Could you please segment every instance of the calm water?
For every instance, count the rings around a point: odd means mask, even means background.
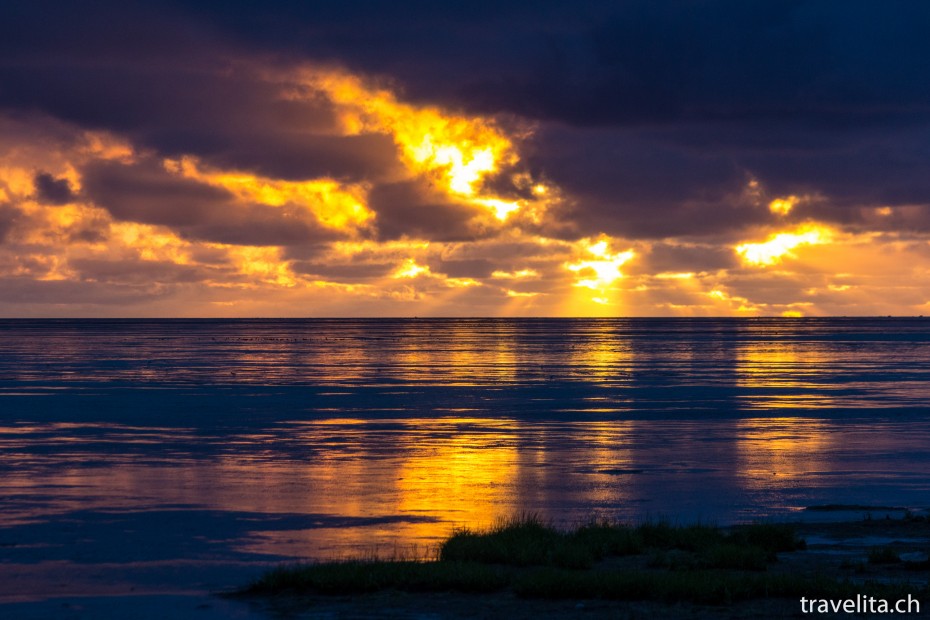
[[[856,504],[928,508],[930,499],[930,319],[602,320],[420,320],[62,321],[0,321],[0,584],[0,599],[78,591],[158,591],[227,587],[271,562],[430,545],[459,525],[485,525],[516,511],[535,511],[564,524],[599,516],[637,520],[656,516],[724,522],[801,515],[810,504]]]

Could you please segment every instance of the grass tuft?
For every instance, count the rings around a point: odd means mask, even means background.
[[[517,566],[540,566],[549,565],[567,568],[589,568],[597,558],[591,548],[574,543],[569,536],[542,522],[537,515],[530,514],[521,516],[501,523],[487,532],[477,533],[467,529],[458,530],[441,545],[439,556],[441,561],[473,562]]]

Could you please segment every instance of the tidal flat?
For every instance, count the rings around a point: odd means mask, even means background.
[[[175,617],[202,617],[223,606],[223,617],[268,618],[263,608],[211,595],[239,587],[282,563],[329,560],[435,548],[458,528],[481,530],[525,509],[563,530],[588,521],[735,524],[757,522],[856,522],[923,514],[930,491],[930,396],[930,321],[924,319],[420,320],[64,321],[0,321],[0,608],[11,617],[47,617],[49,605],[72,618],[103,618],[122,601],[137,618],[163,597]]]

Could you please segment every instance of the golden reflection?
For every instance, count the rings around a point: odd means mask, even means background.
[[[821,472],[831,464],[828,452],[834,443],[825,423],[821,421],[794,417],[754,418],[738,420],[736,429],[738,462],[737,473],[749,488],[764,489],[782,489],[788,480],[805,476],[813,472]]]
[[[757,342],[738,349],[736,354],[737,386],[758,389],[745,404],[749,408],[774,409],[814,408],[836,406],[837,402],[816,380],[822,369],[832,362],[825,348],[813,345],[766,342]]]
[[[586,425],[585,448],[579,456],[584,459],[584,464],[593,471],[594,484],[589,486],[584,498],[585,503],[614,508],[628,504],[635,493],[635,482],[630,477],[636,468],[631,438],[636,428],[637,422],[632,420],[618,420],[607,422],[591,422]]]
[[[304,506],[277,505],[273,511],[335,516],[352,524],[327,526],[325,519],[310,529],[268,533],[247,547],[251,550],[306,557],[341,557],[368,552],[382,555],[423,553],[449,535],[455,526],[485,527],[517,510],[515,492],[520,466],[516,445],[509,440],[518,428],[512,420],[459,417],[442,417],[423,420],[368,420],[308,423],[294,433],[297,441],[326,448],[303,472],[312,491],[303,495]],[[276,471],[265,463],[258,468],[268,470],[268,488],[276,488],[293,474],[287,471]],[[255,478],[254,469],[229,462],[244,478]],[[385,441],[392,446],[389,454],[368,453]],[[254,509],[254,500],[231,509]],[[357,519],[373,519],[373,523],[350,523]],[[411,544],[420,545],[419,551],[411,551]],[[266,505],[260,509],[271,512]]]
[[[419,444],[418,449],[402,462],[397,473],[398,512],[406,514],[429,514],[440,516],[445,523],[438,528],[436,523],[410,524],[410,532],[416,539],[437,538],[449,532],[449,523],[472,527],[485,527],[492,524],[494,519],[513,513],[514,488],[519,470],[517,447],[506,438],[515,431],[515,423],[507,420],[463,419],[442,419],[442,426],[473,426],[476,430],[454,432],[448,437]]]
[[[736,251],[746,263],[762,266],[772,265],[780,261],[785,257],[794,257],[792,250],[803,245],[818,245],[828,243],[832,240],[834,233],[832,229],[826,226],[815,224],[805,224],[791,231],[778,233],[771,236],[764,242],[758,243],[747,243],[736,246]]]
[[[479,338],[471,326],[454,324],[444,329],[443,338],[449,344],[429,347],[411,346],[397,351],[391,362],[404,368],[429,370],[429,379],[431,383],[445,386],[474,385],[491,381],[510,381],[515,379],[517,370],[520,366],[514,347],[513,335],[509,333],[505,327],[494,325],[482,332],[487,338]],[[423,381],[426,377],[416,374],[408,378]]]
[[[574,341],[571,351],[571,366],[578,369],[587,378],[613,383],[628,383],[631,379],[630,369],[634,361],[634,351],[629,339],[622,339],[617,335],[613,326],[602,324],[593,327]]]

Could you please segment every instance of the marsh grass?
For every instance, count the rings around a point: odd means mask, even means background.
[[[570,531],[562,531],[544,522],[535,515],[524,515],[502,523],[485,532],[458,530],[440,546],[439,559],[443,561],[465,561],[516,566],[548,566],[580,569],[589,568],[605,558],[647,554],[652,554],[656,565],[662,565],[662,558],[672,558],[664,564],[670,568],[728,568],[748,570],[764,570],[767,563],[775,561],[777,552],[804,548],[804,541],[797,538],[791,526],[763,524],[741,526],[728,532],[709,525],[675,526],[666,522],[650,522],[635,526],[603,521],[589,523]],[[686,554],[668,552],[680,551]]]
[[[633,526],[603,521],[588,523],[571,530],[561,530],[530,513],[499,523],[487,531],[457,530],[439,547],[438,559],[370,559],[300,565],[272,570],[242,592],[249,594],[307,593],[322,594],[359,594],[391,589],[412,592],[446,591],[484,593],[508,590],[519,596],[534,598],[590,598],[668,601],[714,604],[757,598],[805,596],[837,596],[851,592],[849,584],[832,579],[765,572],[769,564],[777,560],[777,553],[805,548],[790,525],[747,525],[725,530],[707,525],[675,526],[665,522],[654,522]],[[609,564],[611,559],[633,558],[632,564]]]

